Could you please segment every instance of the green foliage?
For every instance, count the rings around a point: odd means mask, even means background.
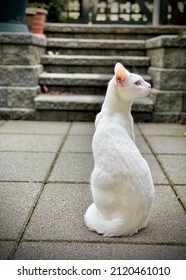
[[[67,4],[68,0],[48,0],[47,3],[49,8],[48,12],[47,21],[50,22],[64,22],[65,20],[62,15],[62,11],[64,11],[65,7]]]
[[[28,2],[28,6],[34,8],[42,8],[48,10],[48,14],[47,19],[48,22],[64,22],[65,20],[62,14],[62,13],[65,9],[66,5],[67,7],[68,0],[29,0]]]

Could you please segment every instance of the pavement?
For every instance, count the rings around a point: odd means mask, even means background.
[[[93,159],[91,147],[92,136],[94,132],[94,123],[17,121],[0,121],[0,259],[56,259],[60,260],[67,259],[111,259],[115,260],[136,259],[186,259],[186,147],[186,126],[175,124],[136,124],[135,129],[137,146],[149,164],[155,185],[156,193],[148,227],[132,237],[107,238],[90,231],[84,224],[83,216],[88,206],[92,201],[89,183],[90,174],[93,168]]]

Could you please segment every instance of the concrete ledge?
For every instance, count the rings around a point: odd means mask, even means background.
[[[8,86],[31,87],[38,86],[38,77],[40,73],[41,73],[43,69],[42,65],[25,66],[21,66],[8,65],[4,66],[0,66],[0,85],[3,86]]]
[[[0,119],[7,120],[35,120],[36,118],[36,111],[34,109],[20,108],[0,108]]]
[[[74,110],[95,111],[100,111],[102,104],[104,100],[104,96],[82,95],[63,95],[55,96],[43,94],[44,95],[40,95],[35,98],[36,109],[39,110],[68,110],[72,111]],[[140,98],[136,98],[132,107],[132,111],[141,112],[152,112],[153,108],[153,101],[148,97],[142,97]]]
[[[31,33],[20,33],[2,32],[4,33],[0,33],[0,44],[11,44],[16,45],[14,44],[23,45],[32,45],[36,46],[45,47],[47,42],[46,40],[46,36],[44,35],[35,35]]]
[[[76,110],[97,111],[101,109],[101,106],[104,100],[104,96],[98,96],[88,95],[90,96],[84,95],[67,95],[55,96],[43,94],[36,97],[35,100],[36,108],[40,110],[45,110],[43,109],[52,110]]]
[[[186,93],[186,91],[181,91],[177,90],[171,91],[173,90],[160,90],[153,88],[151,92],[151,97],[153,100],[155,104],[154,110],[156,111],[154,112],[176,112],[178,113],[182,111],[182,107],[183,97]]]
[[[152,118],[152,122],[167,123],[174,123],[178,121],[179,119],[180,121],[180,115],[181,117],[180,113],[176,112],[154,112]]]
[[[182,32],[186,31],[186,26],[173,26],[171,25],[155,27],[147,25],[148,26],[142,25],[128,25],[122,26],[124,25],[108,24],[95,24],[91,25],[85,24],[67,24],[49,23],[45,23],[45,33],[50,33],[51,37],[52,36],[60,37],[63,33],[65,38],[70,35],[70,37],[75,36],[79,34],[86,36],[94,36],[102,34],[102,38],[106,36],[114,38],[114,35],[119,37],[123,37],[127,36],[128,38],[131,34],[134,38],[144,37],[142,38],[151,38],[163,34],[178,34]]]
[[[176,48],[165,48],[151,49],[147,50],[147,54],[151,60],[151,66],[159,68],[177,68],[186,69],[186,48],[183,48],[180,47]]]
[[[163,47],[167,48],[174,47],[186,47],[186,35],[182,36],[180,34],[178,35],[164,35],[158,36],[154,38],[150,39],[146,41],[146,48],[149,49],[159,48]]]
[[[72,49],[80,48],[84,48],[82,49],[88,48],[92,49],[94,48],[113,49],[144,49],[145,47],[145,41],[143,40],[116,40],[90,39],[72,39],[64,38],[66,39],[56,38],[49,38],[47,41],[47,46],[49,47],[68,48],[74,48]]]
[[[34,102],[34,98],[40,91],[40,87],[38,86],[34,87],[0,87],[0,107],[4,107],[15,108],[19,107],[20,108],[34,108],[35,104]]]
[[[148,71],[148,73],[152,78],[153,87],[160,90],[182,90],[184,91],[186,87],[186,78],[185,80],[186,74],[186,69],[170,69],[150,67]]]
[[[120,62],[124,64],[122,65],[129,66],[149,66],[150,62],[150,61],[149,57],[143,56],[96,56],[76,55],[43,55],[41,59],[43,64],[48,65],[46,64],[55,65],[78,65],[83,66],[90,65],[109,66],[113,66],[114,68],[115,63],[119,61]]]
[[[41,85],[56,85],[75,86],[106,86],[109,81],[112,77],[114,75],[104,74],[85,74],[79,73],[75,74],[69,73],[42,73],[39,78],[39,81]],[[147,75],[143,75],[143,76],[146,81],[150,81],[151,80],[149,76]]]

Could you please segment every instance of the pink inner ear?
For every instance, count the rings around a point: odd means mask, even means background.
[[[119,81],[127,79],[126,78],[126,72],[124,67],[119,67],[116,73],[116,80]]]

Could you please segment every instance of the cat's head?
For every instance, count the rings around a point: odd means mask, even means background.
[[[148,95],[150,92],[151,86],[149,83],[145,82],[143,78],[140,75],[131,73],[125,69],[123,65],[122,64],[118,62],[119,63],[116,63],[114,71],[115,71],[114,80],[115,83],[118,88],[118,91],[120,98],[125,100],[128,99],[133,99],[137,97],[144,96]]]

